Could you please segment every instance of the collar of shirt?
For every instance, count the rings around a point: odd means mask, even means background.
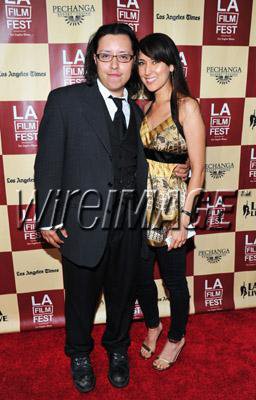
[[[105,102],[111,118],[113,122],[117,108],[115,104],[111,98],[109,98],[109,96],[113,96],[109,90],[103,85],[99,79],[97,79],[97,84],[100,92]],[[124,91],[123,96],[124,100],[122,103],[122,109],[125,117],[126,123],[127,128],[128,128],[130,117],[130,106],[128,100],[128,92],[126,88],[124,88]]]

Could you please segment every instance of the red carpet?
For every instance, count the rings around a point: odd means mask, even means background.
[[[69,360],[63,355],[64,329],[57,329],[0,335],[1,346],[0,361],[0,400],[71,400],[85,398],[91,399],[122,400],[132,399],[145,400],[246,400],[256,400],[256,315],[255,309],[213,313],[190,316],[187,335],[187,344],[176,364],[166,372],[159,372],[152,370],[151,361],[145,361],[138,356],[139,348],[145,334],[144,323],[135,321],[132,328],[132,345],[130,351],[131,379],[130,385],[123,389],[114,389],[107,380],[106,373],[108,364],[105,352],[99,344],[104,325],[96,326],[94,332],[96,347],[92,359],[97,377],[96,389],[89,394],[80,394],[73,386],[70,378]],[[165,341],[163,334],[158,344],[158,351]],[[168,320],[163,318],[164,329],[166,333]]]

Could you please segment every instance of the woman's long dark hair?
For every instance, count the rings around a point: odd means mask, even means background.
[[[126,85],[126,87],[130,95],[134,95],[138,92],[140,87],[138,74],[136,64],[136,62],[139,50],[139,43],[134,32],[127,24],[119,23],[109,24],[103,25],[90,37],[89,42],[87,48],[85,59],[85,74],[86,84],[90,85],[94,84],[97,78],[97,68],[94,60],[94,56],[97,52],[99,40],[106,35],[110,34],[113,35],[121,34],[126,35],[130,38],[133,52],[135,57],[135,62],[132,69],[132,73],[130,78]]]
[[[184,97],[191,96],[183,71],[183,67],[180,58],[178,50],[175,44],[171,38],[165,34],[161,33],[153,33],[141,39],[139,43],[140,51],[150,58],[157,61],[161,61],[168,65],[168,66],[172,64],[174,67],[174,71],[170,74],[170,78],[173,88],[170,102],[172,118],[175,123],[180,134],[184,137],[183,129],[179,121],[179,115],[178,98]],[[144,87],[144,92],[149,99],[154,101],[155,97],[154,93],[150,92]]]

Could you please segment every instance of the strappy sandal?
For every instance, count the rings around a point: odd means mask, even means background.
[[[143,342],[141,346],[140,355],[142,358],[146,360],[151,358],[152,356],[152,355],[156,352],[152,350],[149,346],[144,343],[146,342]],[[149,355],[148,357],[145,357],[142,353],[141,349],[145,349]],[[158,340],[159,339],[163,330],[163,326],[156,340],[156,344]]]
[[[167,367],[165,368],[161,368],[154,364],[154,363],[152,364],[154,369],[158,371],[166,371],[168,369],[177,361],[178,357],[180,354],[186,343],[184,339],[184,342],[182,346],[178,349],[175,355],[173,360],[171,361],[166,360],[166,359],[159,356],[157,356],[155,361],[158,360],[165,362],[167,365]]]

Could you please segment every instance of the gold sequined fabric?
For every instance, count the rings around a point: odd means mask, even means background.
[[[147,184],[147,225],[148,223],[147,235],[148,243],[153,246],[160,247],[166,245],[165,241],[168,231],[178,220],[179,208],[184,206],[187,189],[187,184],[174,174],[174,168],[178,164],[155,161],[151,159],[147,159],[149,168]],[[141,126],[140,132],[142,141],[145,148],[152,149],[159,152],[166,152],[180,154],[187,153],[187,147],[185,139],[180,135],[172,118],[168,118],[150,131],[147,120],[147,116],[145,116]]]

